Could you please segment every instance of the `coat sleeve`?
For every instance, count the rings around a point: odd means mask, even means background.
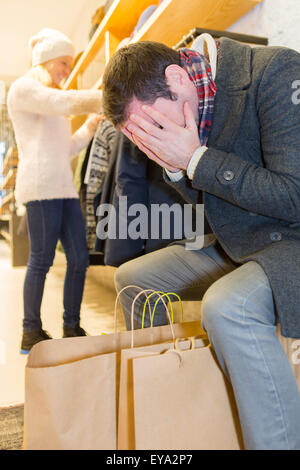
[[[99,112],[101,107],[101,91],[97,90],[68,90],[66,91],[47,87],[39,83],[38,81],[28,77],[22,77],[15,82],[12,86],[8,98],[9,106],[17,111],[34,113],[44,115],[72,115]]]
[[[165,171],[164,169],[163,172],[163,177],[166,183],[175,189],[183,198],[186,202],[195,205],[202,202],[202,192],[199,192],[199,190],[193,188],[190,180],[185,176],[178,181],[176,182],[172,182]]]
[[[192,184],[194,189],[201,190],[214,195],[246,210],[291,223],[299,223],[300,219],[300,106],[294,98],[295,92],[295,83],[300,77],[300,54],[293,50],[282,48],[275,55],[267,65],[257,91],[257,112],[260,128],[260,143],[262,159],[261,166],[245,160],[241,156],[212,148],[208,149],[200,160],[195,172]]]

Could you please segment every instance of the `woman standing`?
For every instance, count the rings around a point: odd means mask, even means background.
[[[101,116],[93,114],[72,137],[70,121],[67,116],[90,113],[99,113],[101,106],[101,92],[97,90],[64,91],[60,89],[61,81],[70,74],[74,55],[74,48],[69,38],[58,31],[46,28],[28,41],[31,48],[32,68],[24,76],[16,80],[11,86],[8,97],[8,109],[14,128],[19,156],[19,162],[15,194],[17,204],[26,206],[27,219],[30,247],[30,253],[24,285],[24,314],[21,353],[28,353],[34,344],[45,339],[51,339],[50,335],[42,329],[41,315],[40,311],[46,275],[52,265],[58,240],[62,243],[67,259],[67,266],[64,287],[63,337],[86,336],[85,332],[80,326],[80,311],[88,259],[84,223],[73,178],[70,162],[71,157],[87,146],[97,128]]]

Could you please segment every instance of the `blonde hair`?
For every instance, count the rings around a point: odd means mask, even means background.
[[[27,72],[25,76],[31,78],[32,78],[38,81],[43,85],[49,87],[55,88],[57,87],[53,85],[52,79],[49,73],[45,67],[44,68],[43,64],[39,64],[39,65],[34,66]]]

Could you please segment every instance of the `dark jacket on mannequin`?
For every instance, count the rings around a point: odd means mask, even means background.
[[[186,200],[174,189],[165,184],[160,166],[150,160],[128,139],[122,133],[118,131],[114,144],[107,174],[100,197],[95,199],[95,208],[100,204],[111,204],[115,207],[117,223],[119,219],[119,196],[126,196],[128,208],[134,204],[143,204],[147,209],[150,215],[151,204],[167,204],[171,207],[175,202],[183,206]],[[147,238],[132,239],[128,237],[124,239],[98,238],[94,250],[104,252],[104,263],[113,266],[119,266],[123,263],[149,252],[165,247],[176,239],[174,232],[174,222],[171,218],[170,229],[170,237],[164,238],[160,228],[159,238],[151,238],[150,217],[148,221],[149,229]],[[182,235],[180,239],[184,238],[184,222],[182,217]],[[128,216],[127,221],[128,226],[135,216]],[[103,217],[97,217],[98,224]],[[119,228],[117,224],[117,233]]]

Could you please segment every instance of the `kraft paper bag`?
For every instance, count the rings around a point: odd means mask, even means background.
[[[117,440],[118,450],[133,450],[136,448],[135,441],[134,404],[133,378],[132,363],[132,359],[139,357],[152,356],[166,351],[170,349],[174,348],[174,341],[175,337],[183,337],[188,336],[191,331],[200,338],[196,341],[208,341],[203,333],[200,322],[191,322],[173,325],[174,333],[172,341],[143,347],[136,347],[128,349],[122,349],[121,354],[120,381],[119,396],[118,429],[118,438]],[[188,349],[190,341],[181,341],[181,349]]]
[[[25,435],[24,448],[34,450],[75,450],[116,449],[116,353],[101,355],[51,367],[27,367],[26,372],[25,413]]]
[[[172,449],[183,450],[237,450],[243,448],[242,438],[237,411],[231,387],[220,368],[210,345],[209,346],[184,350],[171,349],[164,353],[132,359],[132,366],[134,410],[135,444],[137,450],[155,449],[160,450]]]
[[[169,325],[131,331],[126,331],[105,335],[69,338],[43,341],[35,345],[30,352],[25,372],[25,416],[24,449],[116,449],[117,425],[120,384],[120,352],[133,346],[133,337],[135,346],[139,347],[163,343],[180,336],[190,336],[195,333],[195,321],[170,327]],[[144,290],[137,286],[127,286],[122,290],[134,287],[141,291],[136,298],[150,292],[157,295],[152,289]],[[115,306],[115,324],[116,326],[117,303],[121,291],[117,296]],[[132,305],[132,323],[133,318],[135,299]],[[199,321],[198,330],[203,331]]]
[[[105,335],[58,339],[43,341],[35,345],[29,353],[25,374],[25,400],[24,449],[80,449],[84,448],[89,449],[116,449],[117,423],[119,396],[120,354],[122,350],[131,348],[133,331],[124,331]],[[138,347],[166,342],[172,340],[172,333],[169,325],[144,329],[134,330],[134,343]],[[173,326],[176,336],[192,336],[194,329],[194,321]],[[87,426],[91,413],[92,413],[95,424]],[[100,402],[107,408],[107,413],[102,413]],[[84,440],[79,430],[84,428]],[[199,321],[198,327],[202,328]],[[98,421],[99,427],[95,428]],[[108,417],[108,411],[112,414]],[[103,359],[102,355],[108,356]]]

